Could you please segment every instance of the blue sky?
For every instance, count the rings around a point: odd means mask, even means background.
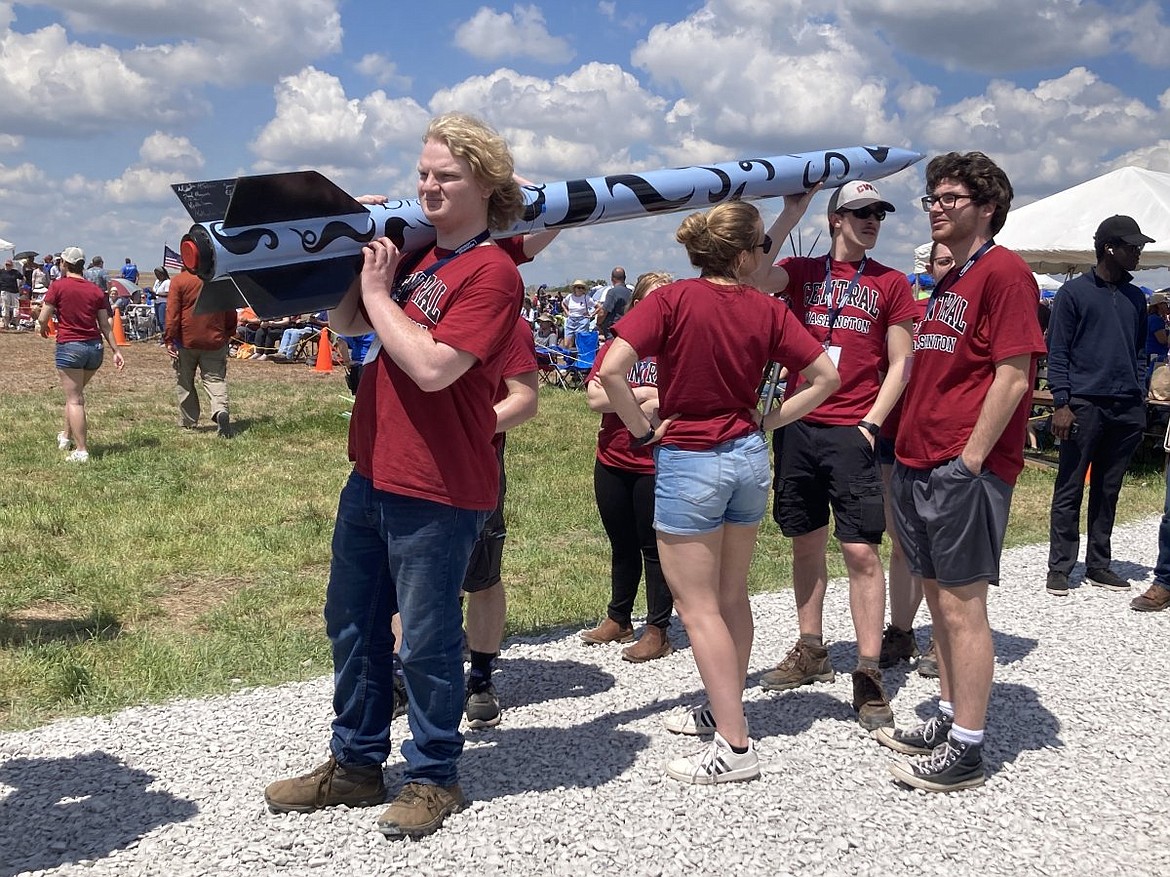
[[[1154,0],[965,0],[960,9],[931,0],[766,0],[398,3],[379,0],[207,0],[195,6],[164,0],[0,3],[0,234],[21,249],[56,250],[75,243],[115,265],[128,255],[148,270],[159,262],[164,241],[174,247],[190,223],[168,187],[174,182],[312,167],[351,192],[414,197],[413,171],[426,119],[455,108],[481,115],[506,134],[521,172],[532,180],[555,180],[853,145],[889,144],[925,152],[982,149],[1008,170],[1021,205],[1128,163],[1170,172],[1170,16]],[[691,273],[673,235],[680,217],[670,216],[567,231],[523,273],[530,283],[604,277],[618,263],[632,275],[651,268]],[[886,223],[875,255],[886,262],[909,270],[914,246],[928,239],[928,224],[913,202],[922,189],[921,165],[878,184],[899,209]],[[827,194],[815,202],[800,229],[806,250],[820,230]]]

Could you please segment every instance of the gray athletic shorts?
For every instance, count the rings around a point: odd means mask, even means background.
[[[1000,560],[1012,495],[1012,487],[988,470],[976,476],[971,473],[958,457],[928,470],[913,469],[896,462],[891,483],[891,495],[894,524],[911,572],[923,578],[936,580],[941,587],[958,587],[985,580],[998,585]]]

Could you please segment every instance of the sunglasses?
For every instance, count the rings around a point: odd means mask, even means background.
[[[865,220],[872,218],[876,219],[879,223],[884,221],[887,215],[886,211],[877,207],[872,206],[868,206],[863,208],[850,210],[846,208],[841,211],[850,213],[858,219]]]
[[[756,245],[753,249],[760,249],[765,252],[768,252],[772,247],[772,238],[767,234],[765,234],[762,242]]]

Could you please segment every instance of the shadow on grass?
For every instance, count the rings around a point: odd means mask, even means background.
[[[0,764],[0,785],[13,788],[0,802],[0,877],[11,877],[17,873],[50,870],[65,864],[98,859],[127,847],[158,827],[188,820],[199,811],[194,803],[163,792],[146,790],[158,778],[142,770],[132,768],[105,752],[97,751],[65,758],[15,758]]]
[[[105,612],[93,612],[88,617],[71,619],[28,617],[14,618],[0,618],[0,648],[16,647],[53,642],[70,644],[93,640],[112,640],[120,636],[122,629],[120,621]]]

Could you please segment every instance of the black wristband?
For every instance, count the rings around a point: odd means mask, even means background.
[[[880,427],[873,423],[862,419],[858,424],[858,426],[866,431],[875,438],[879,437],[880,431]]]
[[[632,438],[630,443],[632,447],[641,447],[653,440],[656,431],[652,424],[649,430],[644,436]]]

